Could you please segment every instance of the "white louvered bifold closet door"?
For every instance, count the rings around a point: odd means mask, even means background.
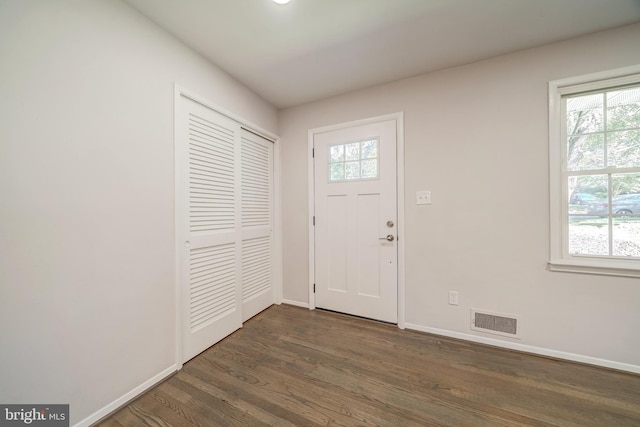
[[[242,321],[273,304],[274,298],[271,290],[272,260],[272,143],[241,128],[240,124],[181,94],[176,109],[176,210],[177,260],[181,297],[182,325],[182,364],[242,326]]]
[[[242,212],[241,216],[242,226],[242,284],[243,320],[246,320],[273,304],[274,300],[272,285],[272,267],[273,191],[273,143],[263,138],[243,129],[241,139],[241,180]]]

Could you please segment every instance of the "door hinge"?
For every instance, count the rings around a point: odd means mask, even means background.
[[[312,221],[312,225],[315,226],[315,216],[313,216]]]
[[[313,293],[316,293],[316,285],[314,282],[313,287]]]
[[[315,148],[312,148],[312,158],[316,157],[315,156]]]

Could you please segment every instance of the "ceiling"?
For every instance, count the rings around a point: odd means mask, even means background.
[[[128,3],[278,108],[284,108],[375,85],[581,35],[640,21],[640,0],[293,0],[287,5],[279,5],[269,0],[124,0]]]

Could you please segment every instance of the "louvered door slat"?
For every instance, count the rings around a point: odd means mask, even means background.
[[[207,325],[234,308],[235,304],[236,255],[234,242],[222,245],[195,249],[191,250],[190,273],[191,290],[190,295],[190,302],[191,330],[194,331]]]
[[[243,135],[242,140],[242,227],[270,226],[271,222],[271,157],[272,147],[266,145],[261,141],[256,141],[254,137],[250,135]]]
[[[243,241],[242,259],[243,269],[243,300],[247,300],[259,293],[270,290],[271,284],[271,241],[270,236]]]
[[[189,169],[189,223],[191,232],[195,233],[234,229],[236,217],[235,207],[236,199],[235,152],[233,135],[235,131],[222,125],[192,112],[189,116],[189,149],[188,153]],[[203,199],[204,195],[210,197],[208,201]]]

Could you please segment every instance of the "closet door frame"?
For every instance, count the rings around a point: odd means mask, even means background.
[[[272,283],[273,299],[277,305],[282,303],[282,232],[281,209],[281,162],[279,137],[275,134],[212,102],[177,84],[174,87],[174,154],[178,148],[177,144],[181,137],[178,133],[180,129],[175,125],[177,118],[184,113],[180,97],[185,97],[206,107],[236,122],[243,128],[273,142],[273,204]],[[174,177],[174,193],[176,197],[174,203],[175,217],[174,236],[175,240],[174,254],[175,324],[175,334],[176,338],[175,353],[176,366],[178,370],[182,368],[183,364],[182,356],[183,334],[182,290],[180,272],[180,256],[184,239],[180,232],[182,225],[187,220],[184,210],[176,203],[185,195],[180,193],[185,191],[180,172],[180,167],[174,159],[175,164]]]

